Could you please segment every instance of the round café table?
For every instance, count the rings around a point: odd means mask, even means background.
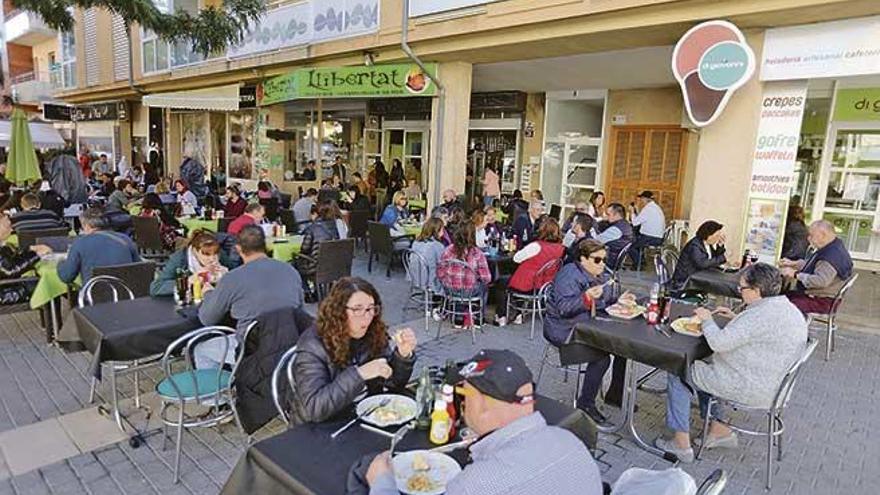
[[[30,299],[30,308],[36,309],[68,293],[68,285],[60,279],[57,272],[58,260],[42,260],[34,267],[39,279]],[[78,286],[81,282],[79,276],[73,285]]]
[[[422,224],[403,224],[402,229],[406,235],[411,236],[417,236],[421,232],[422,228]]]
[[[277,242],[279,238],[271,238],[267,239],[268,248],[271,252],[274,259],[285,262],[288,262],[300,254],[303,241],[303,235],[294,235],[292,236],[287,236],[279,239],[285,239],[281,242]]]
[[[218,231],[219,221],[218,219],[210,220],[206,220],[201,217],[192,218],[190,217],[178,217],[177,219],[179,223],[185,227],[188,233],[190,233],[198,229],[206,229],[216,233]]]

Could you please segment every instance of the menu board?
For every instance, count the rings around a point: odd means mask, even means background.
[[[784,231],[784,224],[787,212],[788,199],[773,199],[751,198],[748,206],[745,225],[744,248],[749,250],[753,254],[757,254],[761,262],[775,264],[781,250]]]

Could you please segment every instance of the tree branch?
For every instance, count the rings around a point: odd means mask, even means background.
[[[161,13],[151,0],[13,0],[13,4],[18,8],[31,11],[41,16],[48,26],[59,31],[71,31],[75,25],[71,12],[74,8],[87,9],[92,7],[103,8],[117,14],[130,25],[137,23],[143,28],[153,32],[160,38],[170,43],[185,42],[192,45],[195,51],[206,56],[215,53],[225,51],[227,47],[239,43],[246,33],[250,25],[255,24],[265,10],[264,0],[225,0],[222,10],[212,6],[202,9],[195,15],[180,9],[172,14]]]

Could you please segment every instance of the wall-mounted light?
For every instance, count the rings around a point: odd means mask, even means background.
[[[365,51],[364,54],[364,65],[370,67],[374,65],[375,63],[375,55],[374,53],[369,51]]]

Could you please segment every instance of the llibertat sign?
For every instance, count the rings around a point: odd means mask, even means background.
[[[416,64],[387,64],[372,66],[300,69],[265,81],[260,85],[257,94],[258,104],[262,106],[298,99],[329,98],[339,98],[433,96],[438,92],[436,86],[430,77]],[[436,64],[427,64],[427,68],[432,74],[436,74]]]
[[[788,204],[795,181],[795,170],[801,127],[807,96],[807,81],[765,83],[753,159],[743,248],[758,255],[760,261],[775,262],[781,249]]]
[[[740,30],[734,25],[726,21],[715,20],[705,22],[691,28],[679,41],[674,48],[672,60],[672,71],[681,88],[687,113],[691,121],[699,127],[711,124],[722,112],[734,92],[743,85],[752,77],[755,67],[754,53]]]
[[[761,66],[760,79],[764,81],[853,76],[880,73],[880,15],[846,20],[770,29],[765,32]]]

